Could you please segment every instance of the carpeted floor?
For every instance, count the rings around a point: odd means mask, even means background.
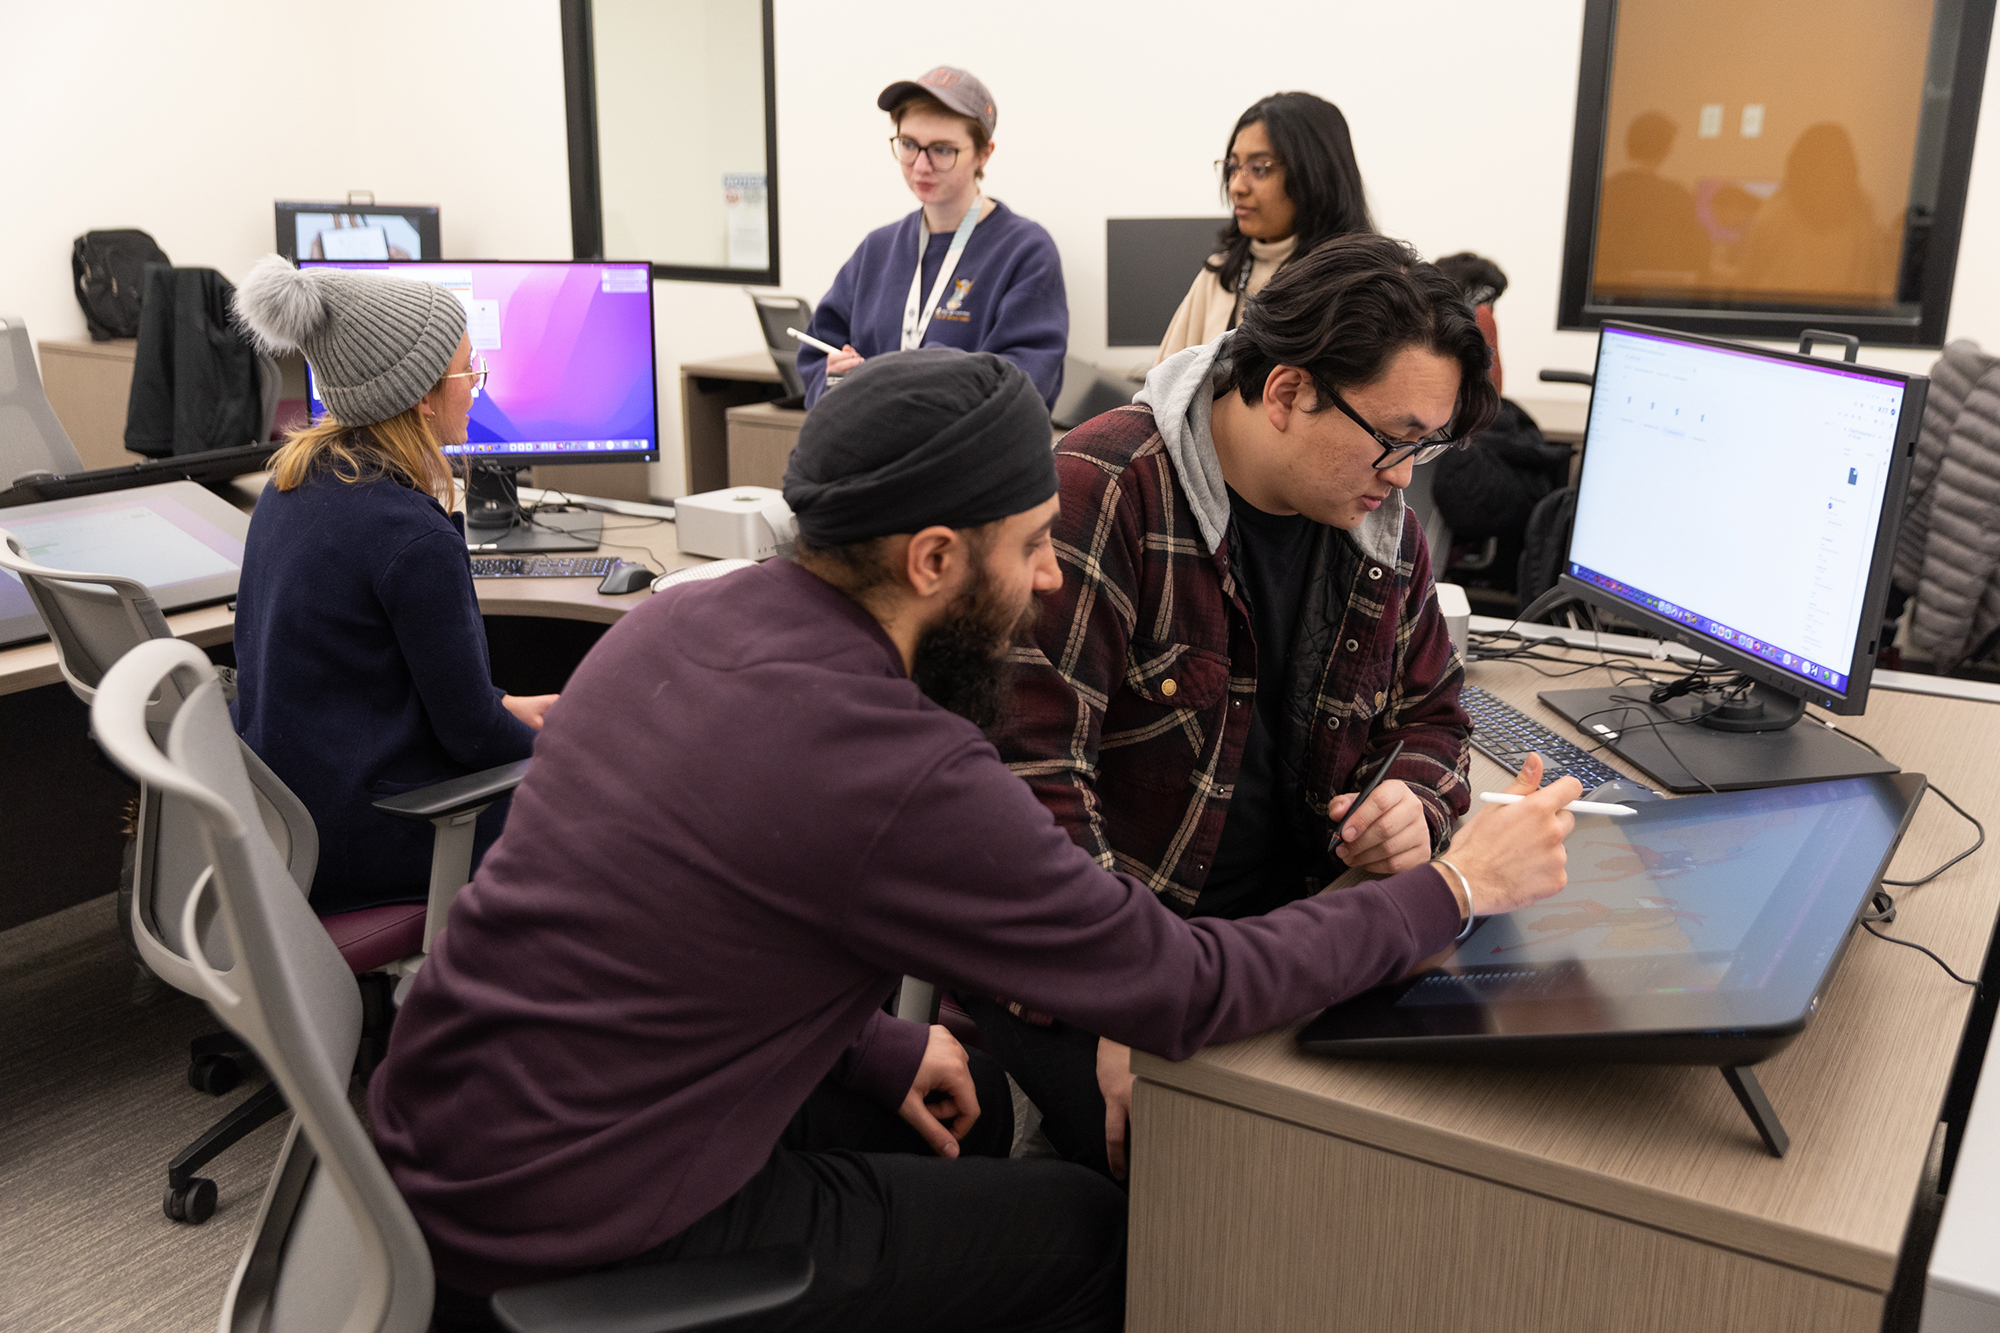
[[[0,933],[0,1237],[0,1328],[12,1332],[143,1330],[160,1333],[214,1329],[226,1287],[249,1231],[290,1117],[281,1116],[226,1152],[204,1172],[219,1185],[220,1203],[211,1221],[195,1227],[169,1221],[160,1210],[168,1160],[246,1093],[242,1088],[218,1099],[193,1091],[184,1080],[187,1040],[218,1026],[202,1004],[150,978],[129,955],[117,927],[113,898],[108,895]]]

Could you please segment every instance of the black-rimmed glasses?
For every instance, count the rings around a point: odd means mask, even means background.
[[[908,136],[898,135],[890,137],[890,144],[893,154],[902,165],[907,166],[913,164],[919,152],[927,154],[934,169],[940,171],[949,171],[955,164],[957,156],[963,149],[958,145],[942,142],[925,145]]]
[[[1440,434],[1415,441],[1399,441],[1378,431],[1335,391],[1328,392],[1334,406],[1371,436],[1384,450],[1372,465],[1374,470],[1381,471],[1396,467],[1407,459],[1418,465],[1434,460],[1450,449],[1464,447],[1468,442],[1469,436],[1451,436],[1449,425]]]

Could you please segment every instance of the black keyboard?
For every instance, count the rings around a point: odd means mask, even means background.
[[[1545,763],[1542,786],[1566,775],[1577,777],[1586,794],[1607,781],[1632,780],[1480,687],[1464,685],[1460,702],[1473,721],[1472,745],[1511,773],[1518,773],[1528,752],[1541,753]]]
[[[534,556],[530,557],[477,556],[470,559],[474,578],[577,577],[603,577],[616,562],[616,557],[599,557]]]

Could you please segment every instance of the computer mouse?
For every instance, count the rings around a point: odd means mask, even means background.
[[[1635,780],[1625,779],[1615,779],[1601,784],[1596,788],[1586,793],[1584,799],[1594,802],[1625,804],[1663,799],[1660,793],[1644,786]]]
[[[657,574],[646,565],[620,560],[605,574],[598,587],[598,592],[603,595],[619,595],[632,593],[648,588]]]

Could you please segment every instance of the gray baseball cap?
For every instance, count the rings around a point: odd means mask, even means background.
[[[927,93],[952,110],[979,123],[989,138],[993,134],[997,120],[995,103],[988,89],[977,77],[966,70],[939,65],[917,79],[898,81],[885,88],[878,98],[878,108],[889,112],[900,102],[914,93]]]

